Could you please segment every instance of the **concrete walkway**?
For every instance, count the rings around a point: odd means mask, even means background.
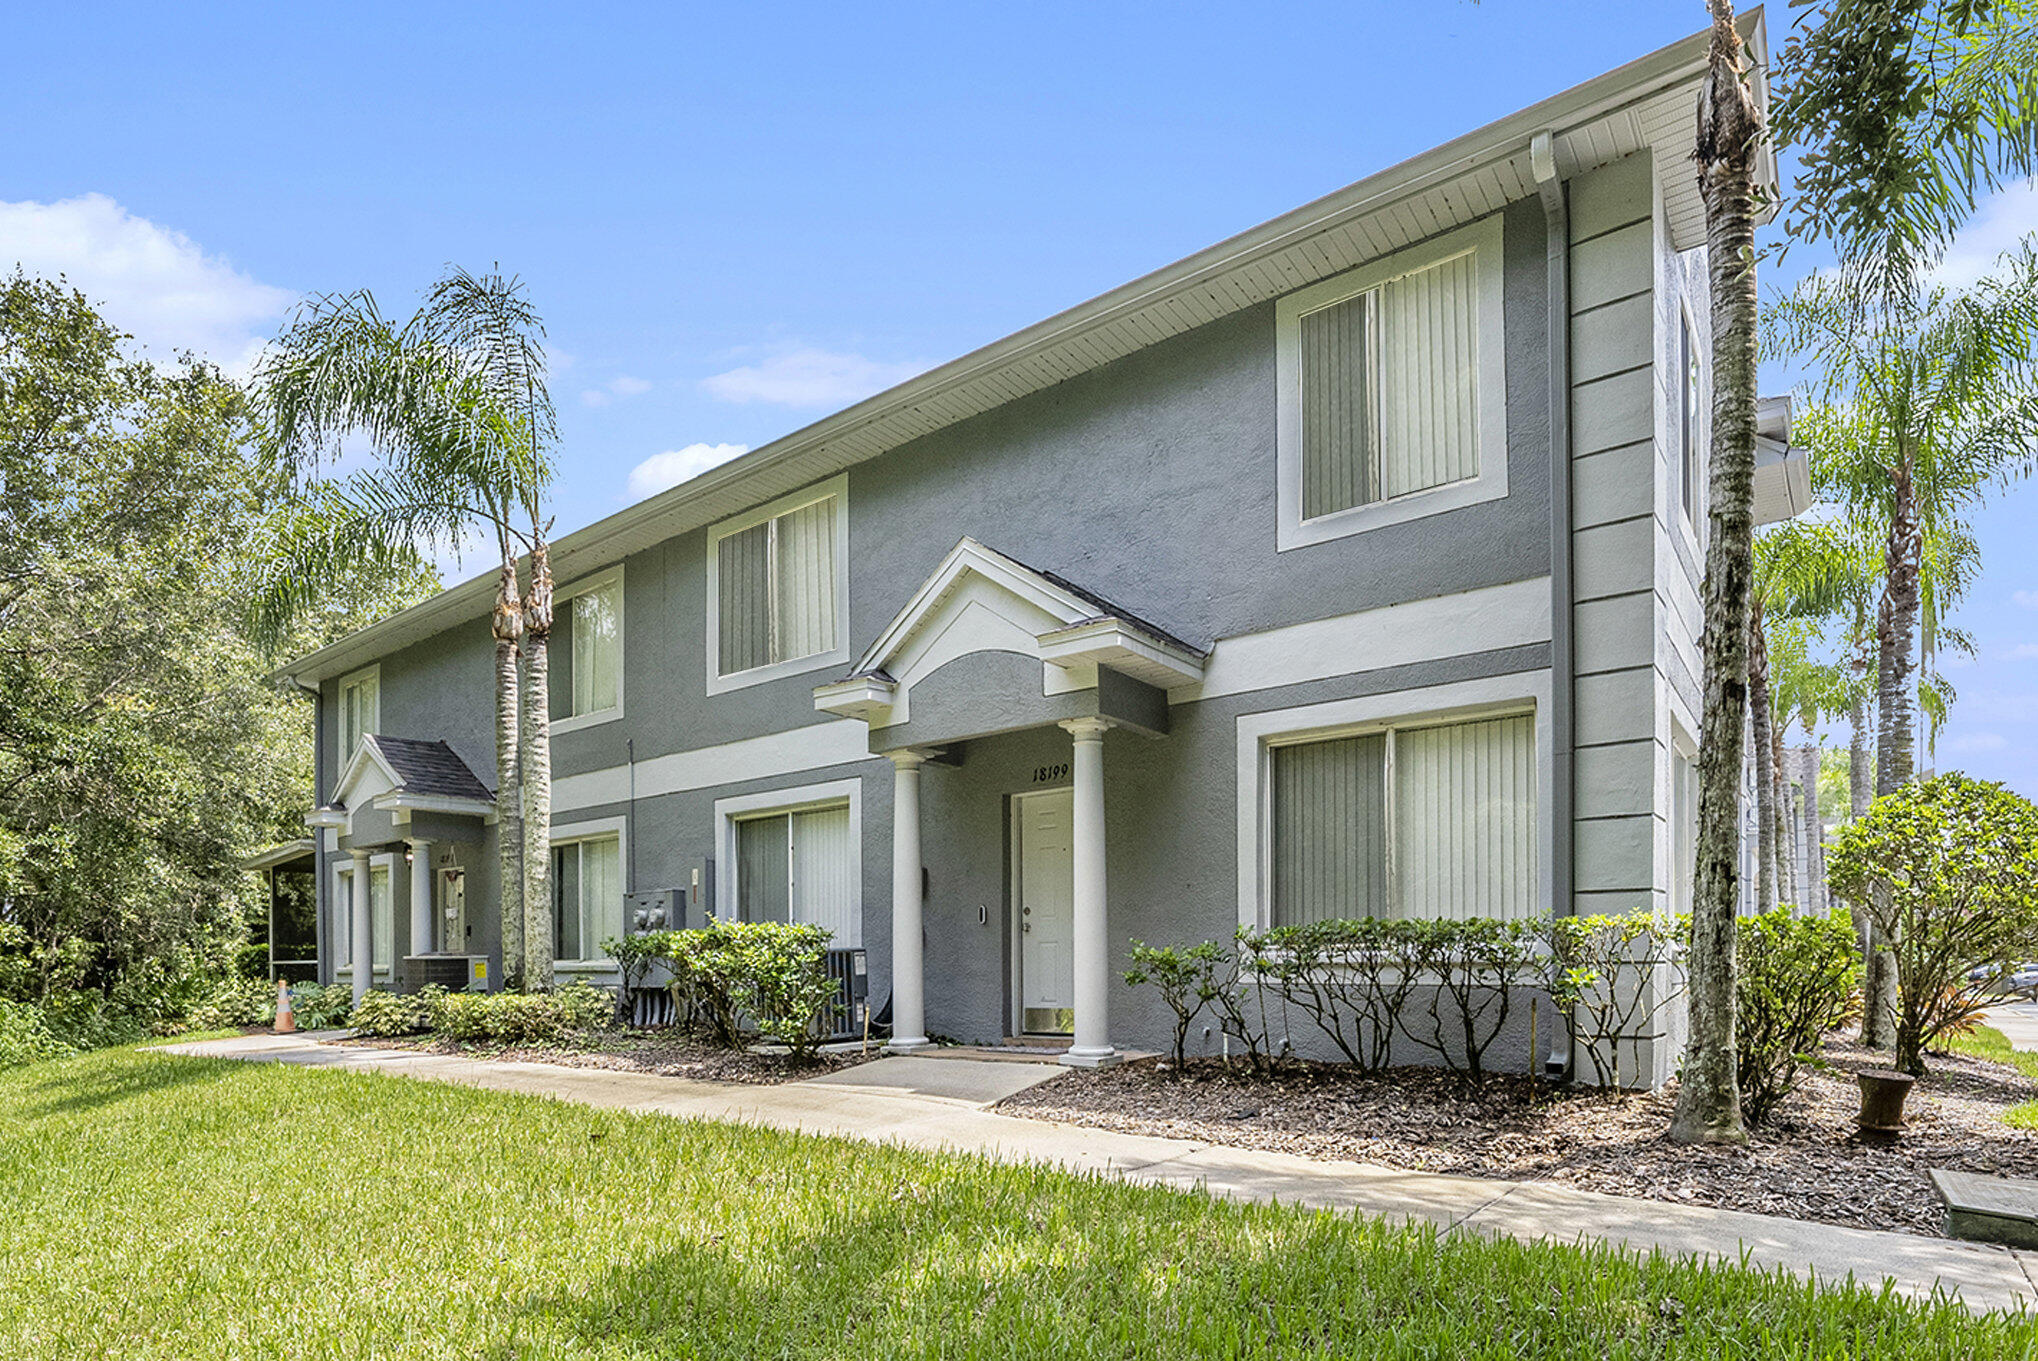
[[[1991,1007],[1983,1018],[1983,1023],[2003,1032],[2014,1049],[2038,1052],[2038,1005],[2030,1002],[2017,1002]]]
[[[157,1052],[372,1071],[685,1118],[745,1123],[935,1151],[969,1152],[1009,1161],[1036,1161],[1139,1183],[1438,1223],[1442,1227],[1527,1240],[1598,1240],[1634,1248],[1748,1261],[1826,1280],[1889,1281],[1906,1294],[1924,1295],[1937,1285],[1976,1309],[2030,1307],[2038,1298],[2038,1256],[1985,1246],[1591,1193],[1552,1184],[1465,1178],[1128,1134],[1019,1118],[986,1109],[1007,1095],[1061,1075],[1057,1066],[966,1059],[888,1058],[807,1081],[774,1086],[746,1086],[606,1070],[482,1060],[413,1051],[324,1044],[305,1036],[251,1036],[165,1047]]]

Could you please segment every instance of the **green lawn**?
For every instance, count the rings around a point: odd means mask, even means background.
[[[936,1158],[823,1139],[672,1121],[398,1079],[115,1051],[0,1073],[0,1357],[434,1358],[895,1356],[1126,1357],[1252,1356],[1483,1357],[2038,1357],[2034,1325],[1858,1292],[1818,1293],[1785,1278],[1588,1251],[1476,1241],[1330,1214],[1245,1206],[961,1158]]]
[[[2015,1049],[2002,1031],[1982,1024],[1971,1035],[1946,1037],[1942,1042],[1953,1052],[2005,1064],[2017,1069],[2029,1078],[2038,1079],[2038,1053]],[[2003,1113],[2005,1122],[2016,1128],[2038,1130],[2038,1101],[2028,1101],[2011,1107]]]

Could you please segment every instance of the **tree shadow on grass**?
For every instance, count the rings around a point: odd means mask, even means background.
[[[887,1356],[912,1351],[914,1343],[895,1334],[900,1315],[939,1336],[942,1352],[970,1355],[1001,1350],[995,1309],[963,1307],[965,1286],[950,1275],[952,1244],[940,1244],[924,1207],[908,1203],[862,1215],[844,1214],[818,1233],[778,1235],[766,1242],[727,1246],[720,1235],[678,1241],[667,1250],[612,1269],[590,1284],[530,1298],[520,1313],[517,1334],[499,1341],[488,1354],[492,1361],[510,1361],[528,1353],[530,1325],[588,1347],[618,1345],[643,1355],[729,1358]],[[979,1276],[983,1306],[995,1303],[997,1284]],[[948,1267],[926,1271],[929,1255],[940,1255]]]
[[[50,1117],[94,1111],[128,1100],[218,1080],[235,1067],[233,1061],[161,1056],[145,1061],[108,1066],[59,1062],[47,1065],[48,1074],[28,1089],[32,1095],[45,1098],[42,1103],[22,1112],[28,1117]]]

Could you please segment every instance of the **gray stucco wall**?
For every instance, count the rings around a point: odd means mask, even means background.
[[[1544,225],[1539,204],[1525,200],[1504,212],[1508,496],[1286,553],[1277,553],[1274,307],[1258,306],[897,449],[848,473],[850,653],[868,645],[962,535],[1069,579],[1202,645],[1235,635],[1547,575],[1550,528]],[[1546,645],[1373,670],[1354,656],[1334,678],[1174,706],[1165,738],[1113,731],[1106,743],[1109,886],[1114,957],[1136,937],[1157,942],[1228,938],[1237,920],[1237,719],[1245,713],[1549,667]],[[930,766],[923,777],[928,1025],[961,1039],[994,1039],[1010,1030],[1010,798],[1031,788],[1035,770],[1068,760],[1068,735],[1050,727],[961,741],[959,766]],[[554,774],[563,778],[836,720],[814,712],[811,687],[847,669],[837,665],[712,696],[705,693],[706,531],[672,538],[624,562],[625,711],[621,718],[554,737]],[[864,932],[877,1004],[890,993],[891,764],[872,758],[556,813],[559,823],[629,816],[634,891],[684,885],[716,855],[715,799],[860,777]],[[491,648],[483,620],[382,661],[382,731],[445,740],[492,783]],[[916,697],[915,725],[937,721],[948,737],[1010,727],[1009,682],[995,659],[961,667]],[[1113,1034],[1122,1043],[1154,1047],[1168,1031],[1158,1000],[1113,983]],[[469,914],[493,950],[493,836],[458,852],[470,867]],[[1037,720],[1094,710],[1095,693],[1043,699],[1030,661]],[[409,914],[397,886],[399,954]]]

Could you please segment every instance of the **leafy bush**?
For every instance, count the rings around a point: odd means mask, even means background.
[[[1575,1077],[1590,1063],[1596,1085],[1617,1088],[1623,1085],[1623,1052],[1641,1041],[1665,1038],[1659,1024],[1669,1004],[1680,995],[1683,987],[1659,989],[1644,980],[1674,959],[1689,930],[1687,920],[1647,912],[1559,917],[1547,924],[1550,945],[1546,990],[1567,1021]]]
[[[347,1024],[361,1033],[374,1036],[393,1037],[419,1033],[431,1029],[436,999],[445,995],[445,989],[437,985],[428,985],[414,994],[398,995],[379,990],[370,990],[354,1005]]]
[[[1879,939],[1890,943],[1897,986],[1896,1067],[1915,1076],[1923,1073],[1925,1048],[1985,1010],[1989,1000],[1965,976],[1974,967],[2038,949],[2038,808],[2000,785],[1952,773],[1908,786],[1876,800],[1866,815],[1843,828],[1828,856],[1829,879],[1835,891],[1857,909],[1870,913]]]
[[[574,1034],[606,1028],[613,1021],[615,1002],[610,992],[585,983],[575,983],[552,993],[433,993],[426,1004],[430,1029],[446,1037],[461,1042],[492,1041],[515,1044],[555,1042]]]
[[[815,925],[762,922],[729,924],[738,1004],[764,1036],[787,1046],[796,1061],[810,1059],[832,1029],[839,1002],[839,987],[826,971],[827,930]]]
[[[0,1069],[62,1056],[72,1051],[48,1029],[41,1009],[30,1003],[10,1001],[0,997]]]
[[[809,1058],[829,1030],[840,992],[825,970],[828,932],[818,926],[763,922],[750,923],[710,918],[704,928],[641,933],[624,946],[631,967],[647,973],[653,965],[664,964],[674,975],[670,987],[677,1008],[689,1025],[719,1045],[736,1048],[751,1029],[788,1046],[797,1058]]]
[[[1824,1034],[1851,1019],[1856,1014],[1862,971],[1851,920],[1844,908],[1822,916],[1796,917],[1787,906],[1737,921],[1738,1078],[1743,1112],[1753,1122],[1761,1123],[1793,1088],[1800,1062],[1818,1048]]]
[[[1330,920],[1258,931],[1240,926],[1228,950],[1214,942],[1158,948],[1135,941],[1127,983],[1155,986],[1176,1018],[1175,1052],[1180,1063],[1192,1020],[1208,1006],[1255,1073],[1269,1072],[1278,1056],[1271,1042],[1278,1018],[1297,1010],[1357,1069],[1371,1073],[1389,1066],[1397,1034],[1428,1050],[1475,1085],[1484,1080],[1487,1056],[1526,993],[1546,992],[1563,1012],[1575,1049],[1590,1055],[1600,1081],[1619,1084],[1621,1047],[1660,1036],[1649,1029],[1678,993],[1640,982],[1641,973],[1673,958],[1683,932],[1679,920],[1642,912],[1621,917],[1559,918],[1555,923],[1485,919],[1417,920],[1367,918]]]
[[[351,987],[336,984],[324,985],[306,983],[293,985],[291,989],[292,1006],[296,1025],[300,1030],[319,1030],[344,1026],[355,1007]]]
[[[234,956],[234,969],[237,976],[241,979],[267,981],[270,964],[268,944],[261,942],[246,942],[236,948]]]
[[[1122,975],[1130,987],[1152,983],[1160,993],[1163,1001],[1175,1015],[1172,1054],[1178,1073],[1184,1064],[1187,1034],[1196,1016],[1217,997],[1218,973],[1228,958],[1216,942],[1206,942],[1190,947],[1152,947],[1134,939],[1130,955],[1134,966]]]
[[[187,1021],[194,1029],[207,1030],[237,1028],[271,1024],[274,1017],[275,989],[265,981],[235,977],[220,984],[205,1001],[191,1011]]]

